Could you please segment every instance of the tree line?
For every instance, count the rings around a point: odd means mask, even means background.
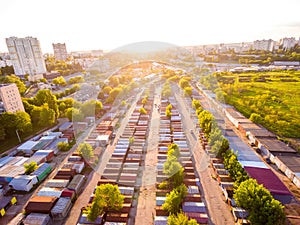
[[[230,176],[234,181],[234,198],[239,206],[243,208],[249,212],[249,221],[253,224],[269,224],[267,225],[276,224],[281,225],[285,218],[282,205],[279,201],[275,200],[268,190],[261,185],[259,185],[255,179],[251,179],[238,161],[236,154],[234,154],[233,150],[229,150],[229,142],[222,134],[221,130],[217,126],[217,124],[212,114],[207,111],[202,109],[201,104],[198,100],[193,100],[192,104],[195,109],[198,116],[200,126],[205,135],[209,139],[208,143],[211,147],[211,149],[217,156],[222,158],[226,169],[228,170]]]

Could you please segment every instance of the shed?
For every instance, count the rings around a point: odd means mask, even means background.
[[[183,213],[184,212],[193,212],[206,213],[206,208],[203,202],[184,202],[182,206]]]
[[[161,206],[165,203],[166,199],[166,197],[164,196],[157,196],[156,199],[156,204],[157,206]]]
[[[258,146],[262,151],[267,150],[272,153],[296,153],[297,151],[288,146],[284,143],[278,140],[279,139],[271,138],[259,138],[258,141]]]
[[[75,196],[76,194],[74,190],[70,190],[66,188],[62,191],[61,197],[68,197],[72,200]]]
[[[85,166],[85,163],[83,162],[68,162],[64,164],[62,168],[65,169],[73,169],[77,172],[75,173],[81,173]]]
[[[50,165],[51,164],[45,163],[41,164],[32,174],[32,175],[36,175],[40,183],[44,178],[46,178],[49,173],[51,172],[52,168]]]
[[[54,220],[61,219],[63,219],[67,215],[71,208],[72,206],[71,199],[72,198],[62,197],[61,198],[60,197],[53,208],[52,207],[51,214]]]
[[[2,167],[0,171],[0,182],[3,183],[8,183],[12,181],[13,179],[19,175],[24,174],[25,170],[23,166],[9,165],[5,165],[7,166]]]
[[[59,150],[57,146],[57,144],[61,142],[66,143],[70,142],[68,140],[68,138],[59,138],[57,139],[56,139],[51,143],[45,147],[45,150],[53,150],[55,155],[56,154],[57,154]]]
[[[46,162],[46,155],[34,155],[30,157],[27,161],[27,163],[36,162],[38,166],[39,165],[43,163]]]
[[[50,211],[56,202],[58,198],[57,197],[45,196],[36,196],[32,198],[31,198],[27,204],[25,208],[26,213],[36,212],[37,213],[45,213],[49,214],[50,212]]]
[[[154,225],[167,225],[168,219],[168,217],[166,216],[155,216],[154,221]]]
[[[59,131],[61,131],[62,132],[72,127],[73,123],[71,122],[67,122],[63,123],[61,126],[60,124]]]
[[[62,136],[62,132],[46,132],[45,131],[44,136],[56,136],[57,138]]]
[[[78,194],[81,190],[85,181],[85,176],[83,175],[78,175],[80,174],[76,175],[75,175],[70,183],[67,187],[69,188],[67,189],[73,190]]]
[[[96,144],[97,148],[99,146],[105,146],[109,143],[110,137],[110,135],[98,135],[98,137],[96,139]]]
[[[56,179],[50,179],[50,181],[49,179],[45,185],[45,187],[58,188],[65,188],[69,183],[69,181],[68,180]]]
[[[5,215],[6,211],[10,205],[11,206],[13,203],[14,205],[17,201],[16,197],[10,196],[4,196],[6,197],[1,197],[0,200],[0,215],[3,216]]]
[[[99,224],[101,224],[102,220],[102,217],[100,216],[98,216],[96,220],[94,222],[90,222],[87,218],[87,215],[83,213],[80,217],[78,223],[79,224],[96,224],[94,225]]]
[[[38,191],[37,196],[43,196],[58,197],[58,198],[60,197],[63,190],[64,189],[56,188],[42,187],[44,188],[41,188],[39,192]]]
[[[13,188],[15,190],[22,191],[26,191],[26,192],[30,191],[33,187],[34,185],[38,183],[38,179],[37,179],[36,175],[21,175],[16,177],[9,183],[9,187]]]
[[[26,142],[22,144],[22,145],[17,148],[17,150],[25,153],[26,154],[31,155],[33,152],[34,147],[40,142],[37,141],[26,141]]]
[[[292,201],[293,197],[293,196],[286,186],[283,183],[274,173],[271,169],[262,168],[250,167],[245,166],[244,168],[251,178],[252,178],[256,179],[259,184],[261,184],[270,191],[274,198],[280,201],[284,204],[290,203]]]
[[[36,213],[30,213],[25,219],[23,222],[24,225],[48,225],[51,219],[49,215],[48,214]]]
[[[39,150],[44,149],[52,142],[52,140],[44,139],[42,140],[40,139],[37,144],[37,145],[34,146],[32,150],[35,151]]]
[[[40,138],[39,141],[47,141],[51,142],[55,140],[56,138],[57,140],[57,136],[44,136]]]
[[[40,150],[36,151],[33,155],[33,157],[36,156],[45,156],[47,162],[52,160],[54,156],[54,151],[52,150]]]
[[[0,168],[8,164],[10,164],[8,163],[14,159],[14,157],[6,156],[0,159]]]

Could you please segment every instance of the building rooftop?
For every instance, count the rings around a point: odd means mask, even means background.
[[[288,189],[283,183],[274,173],[271,169],[266,168],[262,168],[252,167],[245,166],[244,168],[251,178],[252,178],[256,179],[258,183],[263,185],[266,188],[273,194],[282,195],[292,195],[290,191]]]
[[[284,143],[278,140],[279,139],[271,138],[261,138],[260,137],[259,142],[271,152],[273,153],[274,152],[291,153],[296,153],[297,151],[288,146]]]
[[[297,154],[283,154],[285,155],[276,154],[276,157],[281,161],[291,170],[295,173],[299,173],[300,171],[300,156]]]

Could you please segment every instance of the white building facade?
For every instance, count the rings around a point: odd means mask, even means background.
[[[296,39],[293,37],[289,38],[282,38],[280,41],[280,45],[282,45],[282,47],[285,51],[286,50],[293,48],[297,43]]]
[[[31,77],[44,74],[47,72],[39,41],[35,38],[31,37],[20,38],[14,37],[9,37],[11,38],[6,38],[6,42],[12,64],[14,68],[15,74],[21,76],[27,74]]]
[[[265,39],[263,40],[257,40],[253,42],[253,49],[256,50],[272,51],[273,51],[274,45],[274,41],[271,39],[265,40]]]
[[[15,83],[11,83],[13,84],[0,84],[0,111],[2,112],[7,111],[5,112],[10,112],[14,113],[18,111],[25,111],[20,94],[18,88]]]
[[[67,49],[66,48],[66,44],[64,43],[60,43],[54,44],[53,42],[52,47],[53,45],[54,55],[57,61],[58,60],[66,60],[68,57]]]

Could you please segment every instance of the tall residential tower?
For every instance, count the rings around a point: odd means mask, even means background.
[[[17,75],[21,76],[27,74],[29,75],[29,79],[34,80],[36,76],[41,76],[47,72],[46,69],[45,63],[40,46],[40,44],[37,38],[29,37],[21,38],[13,37],[9,37],[11,38],[6,38],[6,42],[15,73]]]
[[[64,42],[63,44],[59,43],[55,44],[53,42],[52,46],[53,44],[54,55],[57,61],[58,60],[66,60],[68,56],[66,46],[66,45]]]

